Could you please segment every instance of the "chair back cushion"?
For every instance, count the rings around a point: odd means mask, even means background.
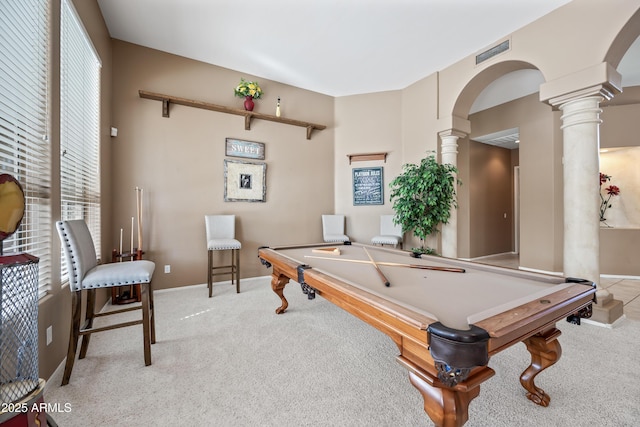
[[[344,215],[322,215],[323,235],[332,234],[344,234],[344,225],[345,219]]]
[[[56,223],[57,230],[60,237],[65,255],[71,291],[76,291],[81,289],[81,285],[86,273],[97,265],[97,259],[94,244],[88,227],[84,220],[71,220],[67,221],[60,221]]]
[[[205,215],[205,221],[207,241],[208,242],[215,239],[235,239],[235,215]]]
[[[393,222],[394,215],[380,215],[380,234],[387,236],[397,236],[401,238],[403,233],[402,232],[402,228],[400,224],[396,225]]]

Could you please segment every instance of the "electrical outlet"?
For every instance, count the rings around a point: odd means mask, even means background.
[[[47,345],[51,344],[52,340],[52,326],[48,326],[46,330],[46,345]]]
[[[171,266],[169,265],[165,265],[164,268],[164,273],[170,273],[171,271]]]

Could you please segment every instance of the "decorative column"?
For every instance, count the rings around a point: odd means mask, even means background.
[[[444,257],[456,258],[458,256],[457,247],[457,209],[453,208],[451,211],[451,215],[448,223],[442,225],[441,234],[442,232],[442,245],[441,252]],[[441,160],[442,164],[449,164],[457,168],[457,150],[458,146],[457,142],[458,138],[466,136],[468,134],[451,129],[439,133],[441,140]],[[457,181],[457,174],[455,178]]]
[[[593,281],[599,285],[600,279],[599,166],[599,149],[600,103],[622,92],[621,76],[613,66],[606,62],[602,62],[593,66],[542,84],[540,88],[540,100],[562,111],[563,151],[564,242],[563,259],[563,272],[566,277],[576,277]],[[606,324],[611,324],[623,315],[623,303],[617,300],[606,290],[599,288],[597,294],[597,302],[594,306],[592,320]]]
[[[599,116],[601,112],[600,103],[604,98],[598,95],[572,99],[560,104],[563,136],[564,212],[564,244],[563,267],[565,277],[577,277],[593,281],[599,285],[600,279],[600,232],[599,209],[600,200],[599,193],[599,128],[601,121]],[[612,323],[622,315],[622,302],[613,299],[612,295],[605,289],[599,288],[597,293],[598,303],[594,308],[593,320],[608,324]]]
[[[601,122],[599,115],[602,111],[598,104],[604,99],[598,95],[569,101],[558,107],[562,111],[563,149],[564,198],[564,272],[565,276],[584,278],[599,283],[600,272],[599,265],[599,126]]]

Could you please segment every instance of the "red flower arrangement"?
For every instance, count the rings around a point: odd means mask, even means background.
[[[610,185],[604,189],[605,194],[603,196],[603,184],[604,184],[611,179],[611,176],[601,173],[600,174],[600,196],[601,200],[600,207],[600,221],[602,222],[606,220],[605,215],[606,210],[611,207],[610,201],[611,197],[620,195],[620,188],[614,185]]]

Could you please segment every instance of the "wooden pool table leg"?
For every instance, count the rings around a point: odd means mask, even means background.
[[[398,362],[409,370],[410,383],[420,392],[424,400],[424,410],[437,427],[461,427],[468,421],[468,408],[471,401],[480,394],[480,384],[495,374],[492,368],[482,367],[475,371],[463,382],[452,388],[443,386],[436,377],[429,374],[402,356],[398,356]]]
[[[557,339],[561,333],[556,327],[539,333],[523,341],[531,355],[531,365],[520,375],[520,381],[523,387],[528,391],[527,396],[530,400],[539,405],[545,407],[549,405],[550,399],[549,395],[535,385],[534,380],[537,375],[545,369],[551,366],[557,362],[561,356],[562,352],[560,344]]]
[[[281,306],[275,310],[276,314],[280,314],[284,313],[288,306],[288,302],[284,295],[284,289],[289,281],[289,277],[278,273],[274,270],[272,276],[271,285],[272,289],[280,298],[282,302]]]

